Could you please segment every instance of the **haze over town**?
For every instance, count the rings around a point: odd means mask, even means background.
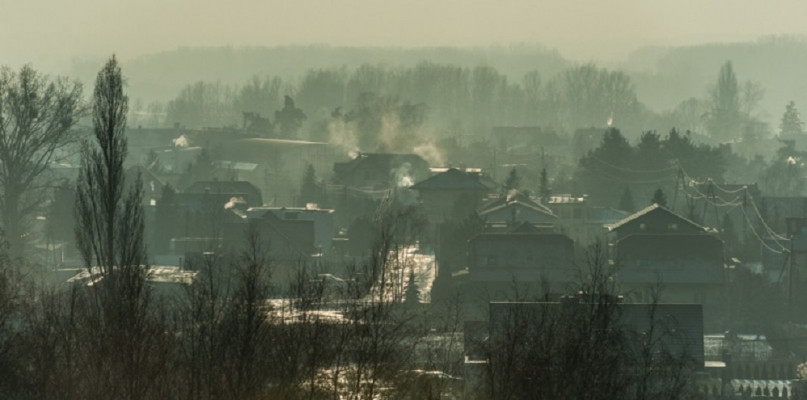
[[[801,398],[807,391],[807,132],[801,110],[807,109],[807,3],[800,1],[529,1],[255,1],[0,1],[0,398],[28,399],[506,399]]]

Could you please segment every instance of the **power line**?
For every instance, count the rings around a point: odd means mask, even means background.
[[[586,166],[581,163],[580,165],[585,169],[594,174],[597,174],[605,178],[632,184],[645,184],[656,183],[675,180],[671,177],[664,177],[655,179],[643,180],[626,179],[626,178],[616,176],[599,169],[594,169],[590,167]]]
[[[763,217],[754,199],[754,196],[749,193],[747,184],[738,189],[730,190],[715,183],[710,179],[705,182],[700,182],[691,177],[682,166],[678,164],[682,174],[691,181],[689,185],[684,185],[684,189],[690,188],[700,196],[691,196],[692,199],[701,199],[718,207],[723,207],[730,206],[733,208],[739,205],[744,205],[741,209],[751,231],[764,247],[773,252],[780,254],[784,251],[787,251],[787,247],[782,245],[779,240],[788,240],[785,236],[778,233],[769,226]],[[764,228],[765,232],[783,251],[779,251],[769,246],[760,235],[754,227],[754,224],[744,208],[750,198],[750,204],[762,228]],[[710,188],[715,188],[726,194],[739,194],[731,200],[727,201],[713,194],[705,194],[697,187],[706,184],[710,185]],[[717,203],[715,200],[719,198],[722,203]],[[743,194],[741,199],[739,193]]]
[[[741,208],[744,215],[752,232],[762,245],[764,247],[770,251],[779,254],[784,254],[788,252],[788,249],[780,244],[779,242],[774,239],[774,242],[781,247],[781,250],[777,250],[767,244],[764,240],[759,234],[753,226],[753,224],[747,214],[744,208]]]
[[[677,165],[673,165],[659,169],[646,169],[642,170],[638,169],[622,167],[615,165],[590,154],[588,158],[595,160],[603,164],[615,169],[627,172],[634,173],[655,173],[666,172],[677,169]]]

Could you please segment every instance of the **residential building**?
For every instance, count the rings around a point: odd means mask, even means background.
[[[410,186],[415,182],[428,178],[430,175],[428,162],[418,155],[414,154],[382,153],[359,153],[356,157],[348,161],[333,164],[334,178],[334,183],[356,188],[363,188],[375,190]]]
[[[554,225],[558,219],[550,209],[534,201],[526,194],[516,191],[512,191],[505,195],[489,201],[483,205],[478,211],[479,216],[490,225],[503,225],[514,226],[523,222],[527,222],[534,225]]]
[[[641,297],[658,288],[661,294],[661,301],[667,303],[702,303],[709,322],[716,324],[718,319],[717,311],[724,289],[724,265],[723,242],[709,229],[681,216],[658,204],[654,204],[610,226],[609,230],[613,236],[611,243],[614,250],[612,257],[616,267],[616,277],[624,295]]]
[[[560,293],[565,293],[580,278],[574,262],[574,243],[568,236],[554,232],[548,227],[539,228],[525,222],[505,232],[484,232],[472,238],[468,245],[468,269],[455,275],[454,280],[462,294],[468,315],[476,315],[484,313],[484,307],[491,301],[503,301],[529,298],[534,299],[538,298],[555,297]]]
[[[480,173],[468,173],[455,168],[449,168],[448,170],[411,185],[410,189],[417,191],[426,213],[434,222],[441,222],[448,219],[463,218],[476,211],[480,204],[491,194],[495,193],[497,188],[496,184]]]

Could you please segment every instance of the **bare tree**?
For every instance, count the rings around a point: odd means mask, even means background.
[[[143,236],[143,213],[141,205],[142,193],[139,177],[123,198],[126,187],[123,163],[127,155],[127,143],[125,132],[128,98],[123,92],[123,80],[120,69],[114,56],[98,74],[94,93],[93,114],[94,133],[99,147],[92,147],[85,142],[82,148],[82,166],[77,187],[76,212],[77,220],[77,244],[87,267],[98,265],[104,274],[111,274],[115,268],[141,265],[145,259]]]
[[[96,329],[89,334],[93,337],[96,357],[88,365],[88,373],[97,378],[97,398],[104,396],[132,399],[147,397],[154,388],[153,378],[165,365],[164,338],[165,334],[157,319],[147,278],[142,201],[142,186],[139,177],[127,188],[123,165],[128,150],[124,134],[128,100],[123,91],[123,79],[119,65],[113,56],[98,74],[94,94],[93,114],[94,132],[98,147],[83,144],[81,171],[77,185],[76,210],[76,234],[78,246],[90,276],[97,276],[92,287],[87,320]]]
[[[621,303],[602,246],[595,243],[587,255],[585,276],[574,296],[565,297],[560,303],[543,302],[527,303],[516,302],[491,304],[490,331],[488,341],[487,383],[489,392],[485,398],[498,399],[531,398],[542,399],[633,399],[680,398],[690,394],[692,373],[696,361],[686,344],[690,339],[673,316],[664,314],[659,308],[657,292],[651,293],[652,302],[628,310],[629,305]]]
[[[40,179],[63,147],[75,140],[72,129],[84,111],[81,100],[82,86],[78,83],[59,78],[52,81],[29,66],[23,66],[18,74],[4,67],[0,73],[0,188],[0,210],[4,230],[13,256],[23,255],[24,222],[37,208],[43,199]]]

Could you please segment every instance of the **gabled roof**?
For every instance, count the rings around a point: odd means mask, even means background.
[[[555,216],[550,209],[542,205],[531,200],[526,194],[516,191],[512,191],[512,192],[493,201],[481,207],[478,212],[481,215],[490,213],[512,205],[520,205],[549,215],[554,217]]]
[[[616,223],[606,226],[611,231],[616,231],[633,223],[651,214],[662,213],[680,221],[696,230],[707,231],[707,228],[673,212],[665,207],[661,206],[655,202],[654,204],[643,209],[627,217]]]
[[[488,191],[493,189],[482,182],[479,174],[472,174],[461,171],[455,168],[451,168],[446,171],[419,182],[411,186],[410,189],[419,190],[467,190]]]

